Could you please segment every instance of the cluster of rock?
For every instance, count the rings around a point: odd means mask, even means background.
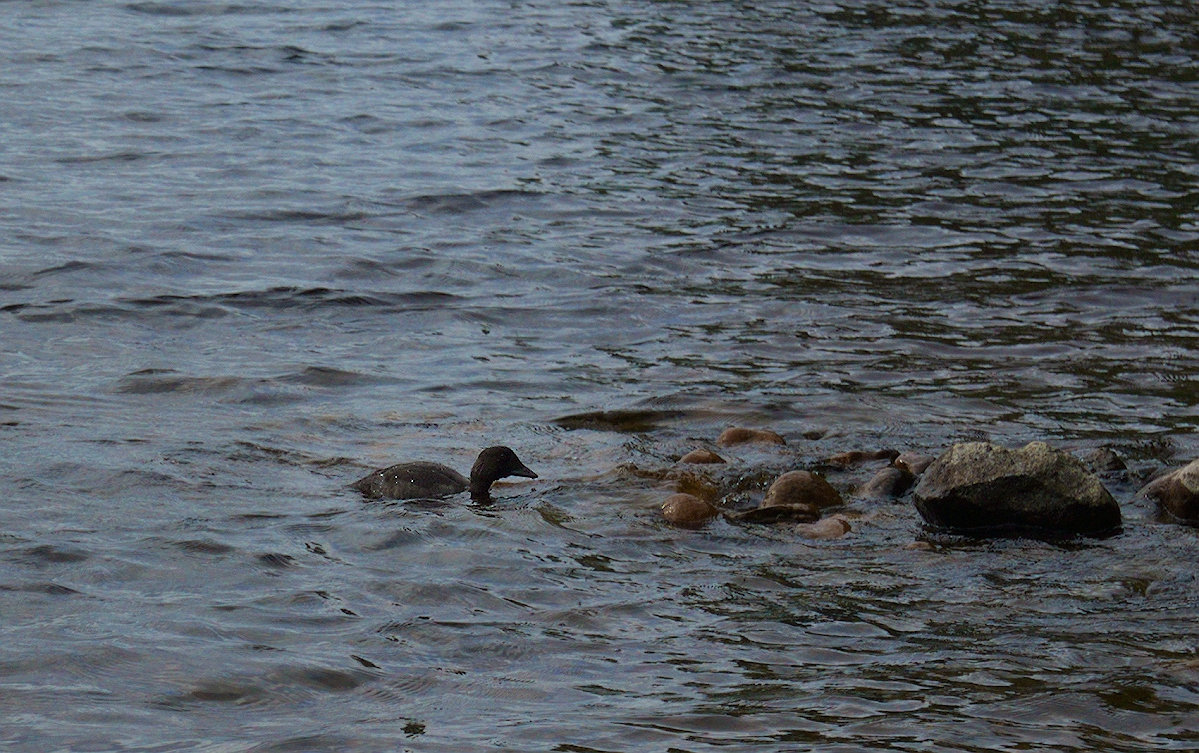
[[[1107,536],[1120,532],[1122,523],[1120,507],[1097,474],[1124,467],[1114,453],[1098,451],[1086,463],[1071,454],[1037,441],[1015,450],[986,442],[965,442],[954,445],[938,457],[886,451],[844,453],[822,460],[817,469],[840,470],[870,461],[889,461],[887,465],[853,491],[856,499],[896,499],[911,492],[911,499],[929,531],[974,536]],[[693,493],[677,493],[667,498],[660,511],[667,521],[683,527],[701,527],[719,515],[734,523],[793,523],[800,534],[814,538],[837,538],[852,529],[844,515],[824,515],[827,511],[844,506],[842,495],[818,472],[793,469],[775,478],[758,507],[739,511],[725,510]],[[1199,460],[1195,461],[1150,483],[1140,494],[1156,501],[1165,513],[1177,521],[1199,526]],[[786,444],[775,432],[734,427],[721,434],[716,443],[721,448],[742,444]],[[684,464],[713,465],[727,462],[716,451],[701,448],[680,459]]]
[[[764,498],[756,508],[737,511],[722,510],[711,502],[691,493],[680,492],[667,497],[660,510],[666,520],[681,527],[699,528],[721,514],[731,522],[768,524],[787,523],[795,524],[794,531],[802,536],[821,539],[841,537],[852,528],[844,516],[836,514],[822,519],[822,511],[844,505],[841,495],[821,475],[805,470],[794,470],[781,474],[768,488]],[[736,427],[725,430],[715,442],[721,448],[744,444],[785,445],[785,440],[773,431]],[[682,464],[713,465],[727,463],[723,457],[710,449],[696,449],[679,459]]]

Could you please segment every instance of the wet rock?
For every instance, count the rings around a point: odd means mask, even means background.
[[[827,540],[841,538],[852,530],[850,523],[843,516],[833,515],[812,523],[801,523],[794,528],[795,532],[805,538],[821,540]]]
[[[708,502],[693,495],[684,493],[676,493],[667,498],[661,506],[662,518],[675,525],[686,528],[698,528],[704,525],[719,513],[718,509]]]
[[[930,464],[936,460],[935,456],[909,452],[904,452],[899,455],[892,461],[894,466],[908,471],[913,474],[918,475],[922,474]]]
[[[756,444],[766,444],[785,445],[786,443],[782,436],[772,431],[739,427],[731,427],[721,433],[716,442],[718,446],[725,447],[751,443]]]
[[[866,483],[858,488],[854,496],[865,499],[892,499],[900,497],[910,489],[915,482],[916,476],[906,469],[890,466],[882,469]]]
[[[681,473],[672,477],[675,483],[675,492],[685,493],[700,497],[702,499],[715,499],[721,496],[721,486],[717,481],[704,474]]]
[[[818,508],[811,504],[791,503],[756,508],[727,514],[729,521],[740,523],[765,523],[795,522],[804,523],[815,521],[820,518],[820,513]]]
[[[1083,462],[1094,472],[1098,474],[1113,473],[1127,470],[1126,463],[1109,447],[1099,447],[1086,452],[1082,457]]]
[[[1032,442],[1017,451],[985,442],[969,442],[955,445],[939,457],[925,472],[915,490],[915,506],[928,525],[935,530],[972,535],[1103,535],[1117,532],[1122,522],[1119,506],[1096,477],[1075,457],[1041,442]]]
[[[710,450],[701,448],[693,450],[682,457],[679,462],[691,464],[719,464],[727,462],[720,455]]]
[[[782,474],[771,484],[760,507],[767,507],[794,504],[810,505],[820,508],[840,506],[844,503],[838,492],[822,477],[809,471],[793,470]]]
[[[1153,481],[1144,488],[1141,493],[1157,502],[1162,509],[1178,521],[1191,525],[1199,525],[1199,458],[1185,466]]]
[[[875,451],[849,451],[836,454],[820,461],[821,464],[838,468],[849,468],[865,462],[880,460],[892,461],[901,454],[893,448]]]

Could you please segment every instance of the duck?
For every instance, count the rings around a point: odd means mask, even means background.
[[[490,487],[498,479],[513,476],[535,479],[539,476],[523,464],[511,448],[504,446],[492,446],[481,451],[471,470],[469,479],[448,466],[428,461],[404,462],[374,471],[350,485],[368,498],[377,499],[434,499],[453,495],[469,490],[473,501],[490,501]]]

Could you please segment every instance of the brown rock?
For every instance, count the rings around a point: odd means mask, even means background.
[[[693,464],[718,464],[727,462],[723,458],[716,453],[710,450],[701,448],[693,450],[682,457],[679,462]]]
[[[857,489],[854,496],[865,499],[893,499],[901,496],[915,483],[915,476],[907,470],[898,467],[890,466],[882,469],[866,483]]]
[[[850,532],[852,528],[848,521],[842,516],[834,515],[812,523],[802,523],[796,526],[794,530],[798,534],[806,538],[824,540],[840,538]]]
[[[833,507],[844,504],[840,495],[823,477],[808,471],[797,470],[784,473],[775,480],[769,488],[760,507],[767,507],[779,505],[798,504],[812,505],[818,508]]]
[[[913,474],[918,475],[924,472],[927,468],[936,459],[934,456],[910,452],[904,452],[899,455],[892,461],[894,466],[908,471]]]
[[[772,431],[737,427],[733,427],[725,430],[721,433],[716,442],[718,446],[725,447],[749,443],[785,445],[786,443],[782,436]]]
[[[718,514],[717,508],[706,501],[692,495],[684,493],[676,493],[667,498],[661,506],[661,513],[664,519],[677,526],[688,528],[697,528],[701,527]]]
[[[1127,466],[1117,453],[1109,447],[1099,447],[1090,450],[1080,457],[1084,463],[1094,472],[1098,474],[1112,473],[1127,470]]]
[[[683,472],[669,476],[675,481],[675,491],[692,495],[708,500],[720,498],[720,487],[716,482],[704,474],[687,472]]]
[[[1145,487],[1141,493],[1157,502],[1162,509],[1181,522],[1193,525],[1199,525],[1199,458],[1182,468],[1155,480]]]

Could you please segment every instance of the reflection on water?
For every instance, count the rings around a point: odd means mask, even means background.
[[[0,511],[0,746],[7,750],[521,750],[1178,749],[1197,733],[1195,529],[1163,524],[1136,491],[1153,472],[1197,457],[1196,133],[1192,12],[1148,0],[1048,6],[1008,0],[983,6],[954,3],[452,3],[426,7],[11,3],[0,9],[0,195],[0,476],[8,493]],[[854,530],[837,541],[804,541],[785,527],[714,524],[700,533],[664,527],[655,508],[679,484],[709,484],[735,505],[754,505],[776,473],[817,466],[845,493],[872,471],[819,464],[841,450],[891,448],[929,452],[976,437],[1014,445],[1041,438],[1077,452],[1111,445],[1130,469],[1104,478],[1124,510],[1125,533],[1099,542],[934,540],[925,548],[911,504],[856,501],[843,510]],[[542,478],[496,488],[494,505],[367,503],[345,486],[369,468],[420,457],[467,469],[481,446],[510,444]],[[726,467],[682,474],[674,461],[732,424],[771,427],[787,445],[732,450]]]

